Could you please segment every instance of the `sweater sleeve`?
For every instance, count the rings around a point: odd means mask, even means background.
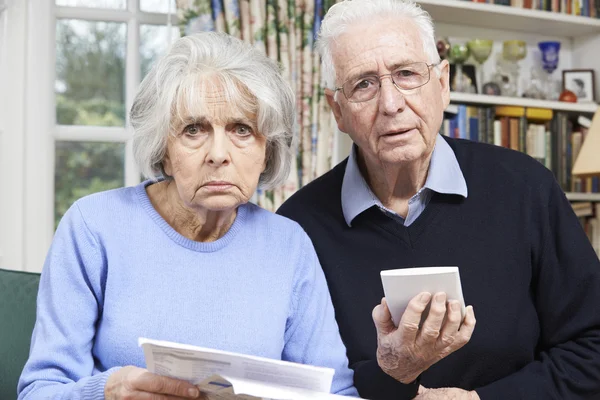
[[[540,325],[540,335],[536,360],[511,375],[476,390],[482,400],[495,399],[588,399],[600,393],[600,314],[597,309],[600,299],[600,262],[564,194],[553,179],[552,189],[543,191],[547,200],[538,202],[532,235],[532,262],[534,270],[532,286],[532,295],[535,303]]]
[[[302,230],[302,238],[301,243],[295,254],[296,268],[292,298],[291,313],[286,326],[285,343],[282,359],[312,365],[333,368],[335,372],[331,389],[332,393],[348,396],[358,396],[353,384],[353,372],[348,367],[345,347],[341,339],[335,317],[333,307],[323,271],[320,266],[316,253],[308,237]]]
[[[379,366],[376,360],[365,360],[354,363],[351,367],[354,371],[354,383],[361,397],[373,400],[406,400],[413,399],[416,395],[418,390],[420,379],[415,380],[412,384],[403,384],[385,373]]]
[[[105,263],[98,243],[88,228],[76,203],[65,214],[56,232],[42,271],[37,301],[37,313],[32,338],[29,358],[21,375],[18,386],[18,400],[49,399],[104,399],[104,388],[107,378],[116,368],[98,374],[95,368],[92,350],[96,323],[101,312],[103,301],[101,289],[105,271]]]

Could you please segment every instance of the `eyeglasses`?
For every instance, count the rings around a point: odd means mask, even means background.
[[[424,62],[416,62],[401,66],[389,74],[379,75],[368,75],[350,79],[344,82],[341,87],[335,88],[335,92],[341,90],[348,101],[356,103],[361,102],[368,101],[376,97],[380,90],[382,78],[389,75],[395,87],[399,90],[412,90],[423,86],[429,82],[430,78],[430,69],[440,64],[428,64]]]

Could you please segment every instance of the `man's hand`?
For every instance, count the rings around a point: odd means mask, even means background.
[[[420,385],[417,396],[413,400],[480,400],[480,398],[475,391],[467,391],[462,389],[456,388],[449,388],[427,389]]]
[[[145,369],[131,366],[127,366],[120,369],[108,377],[105,387],[105,399],[110,400],[118,400],[125,399],[132,400],[136,399],[143,400],[161,400],[206,399],[194,385],[184,381],[150,373]]]
[[[402,317],[397,329],[393,322],[385,298],[380,305],[376,306],[373,311],[373,318],[377,332],[378,339],[377,360],[383,371],[397,380],[405,384],[413,382],[420,374],[432,365],[465,345],[471,338],[476,322],[472,306],[467,307],[464,320],[461,325],[461,317],[460,304],[454,300],[446,303],[446,293],[438,293],[433,296],[429,293],[424,292],[414,297],[409,303],[407,308]],[[432,299],[428,317],[419,328],[422,314]]]

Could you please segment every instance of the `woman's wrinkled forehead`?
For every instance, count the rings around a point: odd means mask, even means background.
[[[173,107],[173,125],[178,126],[189,123],[190,120],[203,119],[208,119],[216,123],[225,123],[232,120],[245,120],[256,126],[258,106],[256,97],[250,92],[248,88],[237,79],[230,76],[215,73],[211,74],[194,74],[185,79],[180,86]]]

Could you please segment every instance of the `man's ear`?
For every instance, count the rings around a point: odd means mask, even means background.
[[[444,109],[447,108],[450,102],[450,87],[449,68],[449,64],[447,60],[442,60],[438,67],[439,73],[439,77],[435,71],[431,71],[432,75],[434,75],[431,77],[439,80],[440,87],[443,101]]]
[[[335,94],[336,92],[328,88],[325,88],[324,93],[328,103],[333,113],[340,131],[345,132],[343,128],[342,115],[341,109],[339,103],[335,99]]]

